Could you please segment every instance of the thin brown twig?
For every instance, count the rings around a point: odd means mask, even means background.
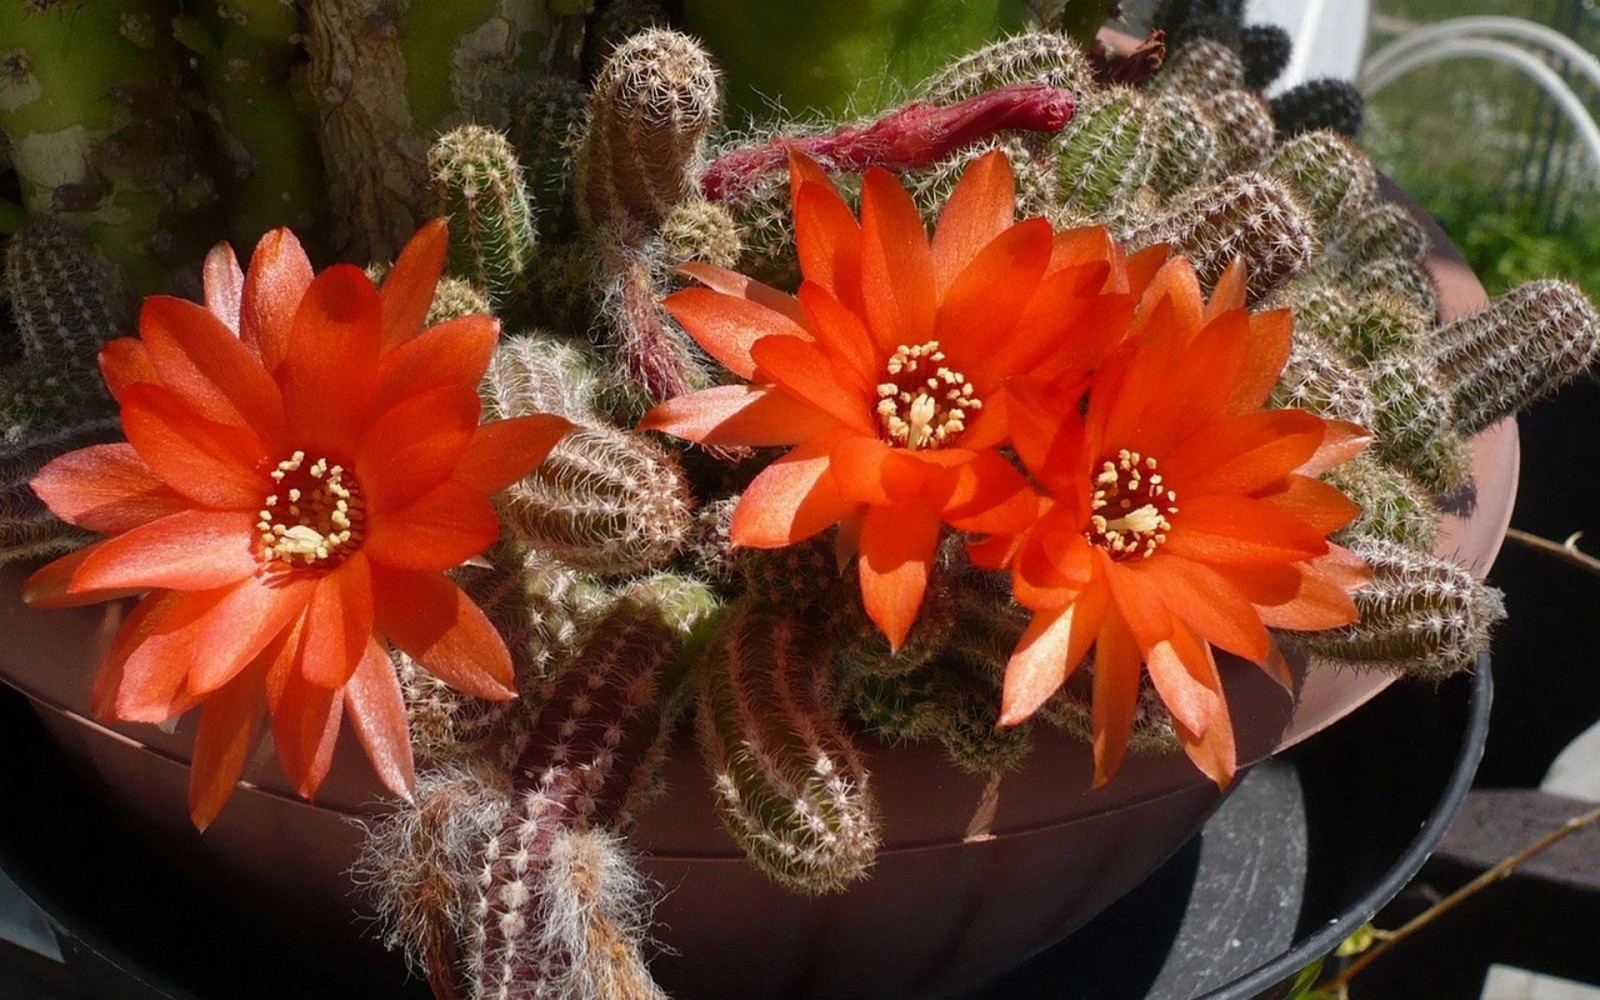
[[[1576,532],[1560,543],[1516,528],[1507,528],[1506,537],[1528,547],[1563,559],[1596,575],[1600,575],[1600,559],[1583,552],[1577,548],[1577,540],[1582,537],[1582,532]]]
[[[1345,989],[1354,977],[1392,948],[1490,885],[1509,876],[1524,863],[1573,834],[1600,822],[1600,806],[1589,812],[1573,817],[1498,863],[1444,898],[1396,930],[1383,936],[1380,941],[1332,979],[1318,987],[1317,993],[1333,993]],[[1595,569],[1600,573],[1600,560]]]

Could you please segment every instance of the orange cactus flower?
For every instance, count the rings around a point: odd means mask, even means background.
[[[1094,648],[1092,699],[1096,785],[1110,779],[1120,765],[1133,722],[1143,666],[1193,762],[1222,786],[1236,771],[1234,738],[1212,646],[1260,665],[1286,686],[1292,682],[1266,628],[1314,630],[1341,626],[1358,618],[1349,594],[1367,579],[1364,564],[1326,539],[1358,514],[1357,505],[1315,476],[1362,450],[1370,439],[1363,429],[1296,410],[1262,410],[1288,356],[1292,328],[1287,310],[1251,316],[1244,307],[1244,271],[1236,264],[1206,303],[1186,259],[1166,263],[1140,301],[1127,342],[1091,379],[1082,415],[1074,395],[1056,407],[1061,429],[1049,448],[1018,447],[1022,458],[1048,493],[1039,520],[1020,539],[993,538],[972,547],[981,565],[1011,565],[1015,598],[1035,613],[1005,672],[1001,723],[1014,725],[1030,716]]]
[[[866,611],[895,648],[905,639],[920,606],[940,533],[945,525],[972,532],[1017,532],[1033,521],[1038,500],[1019,471],[996,450],[1013,434],[1017,382],[1085,377],[1122,332],[1133,307],[1129,276],[1144,264],[1125,260],[1101,227],[1055,233],[1044,219],[1015,222],[1014,180],[1007,159],[997,151],[977,161],[962,175],[941,213],[931,243],[912,199],[889,173],[875,168],[864,173],[859,222],[818,165],[791,153],[791,192],[802,283],[794,297],[731,271],[700,265],[682,268],[705,285],[668,296],[664,306],[713,357],[748,383],[717,387],[664,401],[639,424],[709,446],[794,446],[754,478],[734,512],[730,538],[736,546],[782,548],[839,523],[842,554],[859,553],[858,574]]]
[[[114,638],[93,685],[93,709],[100,717],[159,722],[200,706],[189,797],[192,820],[203,830],[224,806],[268,715],[280,762],[302,796],[311,797],[328,771],[341,716],[348,716],[382,780],[402,796],[413,786],[412,762],[405,710],[386,642],[392,641],[449,684],[481,698],[513,698],[512,664],[503,641],[481,611],[442,573],[484,550],[499,534],[489,496],[534,468],[570,425],[559,417],[537,415],[480,426],[477,388],[497,339],[497,323],[488,316],[471,316],[422,329],[448,242],[442,221],[426,226],[405,249],[379,290],[356,266],[338,265],[315,275],[297,240],[286,229],[267,234],[243,274],[226,244],[214,250],[205,265],[205,306],[161,295],[145,300],[137,337],[114,340],[101,352],[102,371],[119,404],[126,441],[70,452],[42,469],[31,485],[59,518],[109,537],[47,565],[28,580],[23,597],[39,607],[71,606],[144,593]]]

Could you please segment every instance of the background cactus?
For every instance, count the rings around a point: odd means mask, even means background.
[[[450,219],[450,270],[486,292],[491,302],[503,302],[514,294],[532,262],[535,249],[535,227],[521,165],[509,141],[499,132],[477,125],[462,125],[436,139],[428,155],[428,168],[433,184],[437,213]]]

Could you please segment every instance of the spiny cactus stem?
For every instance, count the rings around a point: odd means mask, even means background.
[[[456,929],[447,922],[437,918],[448,912],[447,896],[452,890],[447,884],[423,888],[426,910],[433,918],[428,921],[427,931],[416,943],[420,963],[436,1000],[463,1000],[458,986],[461,954]],[[448,816],[448,808],[439,808],[440,803],[430,801],[422,808],[421,821],[428,830],[428,841],[443,842],[445,835],[444,829]],[[445,805],[454,804],[452,799]]]
[[[686,374],[682,349],[663,322],[657,290],[652,280],[649,259],[643,254],[624,249],[619,291],[621,340],[620,347],[628,376],[654,403],[670,399],[692,391]]]
[[[875,165],[897,172],[926,166],[944,159],[968,144],[982,140],[1002,130],[1057,132],[1071,120],[1079,99],[1071,90],[1038,85],[1021,84],[999,88],[947,106],[915,102],[868,125],[847,127],[826,135],[800,139],[778,139],[761,146],[733,150],[713,160],[700,180],[703,194],[712,201],[734,200],[759,185],[764,174],[784,167],[791,148],[810,156],[831,172],[859,172]]]

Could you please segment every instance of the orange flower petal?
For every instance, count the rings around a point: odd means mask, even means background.
[[[1105,580],[1118,616],[1127,626],[1140,650],[1147,651],[1171,637],[1174,626],[1172,613],[1144,578],[1144,574],[1136,572],[1134,563],[1124,563],[1112,559],[1104,549],[1096,547],[1093,552],[1096,561],[1097,577]]]
[[[864,605],[868,615],[888,640],[891,652],[903,644],[921,606],[942,523],[936,512],[917,504],[869,507],[862,524],[858,570]]]
[[[1193,497],[1214,494],[1251,494],[1282,482],[1316,452],[1324,436],[1324,420],[1300,410],[1257,411],[1219,420],[1196,430],[1168,454],[1161,455],[1162,470],[1179,491],[1180,506]]]
[[[1243,374],[1236,384],[1227,412],[1244,412],[1262,407],[1266,404],[1288,360],[1292,344],[1292,319],[1289,310],[1279,310],[1250,315]]]
[[[879,505],[891,505],[909,501],[921,496],[931,477],[937,474],[937,468],[913,455],[892,447],[875,437],[859,435],[842,435],[836,438],[832,449],[831,466],[834,481],[841,494],[855,502]]]
[[[159,383],[160,379],[151,363],[144,345],[135,338],[123,337],[106,342],[99,352],[98,361],[102,376],[113,399],[120,401],[127,387],[137,383]]]
[[[679,396],[660,403],[641,419],[637,429],[657,431],[709,446],[747,446],[762,447],[794,444],[838,426],[837,418],[778,389],[764,386],[732,385],[717,387]]]
[[[345,710],[375,771],[387,789],[409,802],[415,786],[414,764],[405,704],[395,668],[387,652],[376,641],[369,641],[367,649],[344,691]]]
[[[92,591],[76,592],[71,589],[72,581],[79,568],[104,542],[91,544],[53,560],[31,574],[22,587],[21,598],[29,606],[46,609],[58,609],[82,606],[142,594],[145,588],[128,588],[111,591]]]
[[[455,467],[452,478],[487,495],[496,493],[530,473],[575,425],[564,418],[549,414],[531,414],[497,421],[476,428],[468,448]]]
[[[72,591],[93,591],[137,588],[197,591],[225,587],[251,577],[260,566],[253,550],[256,516],[253,512],[185,510],[126,531],[101,543],[77,570],[72,582]]]
[[[117,675],[110,714],[118,720],[142,722],[163,722],[191,708],[199,699],[185,694],[185,682],[197,657],[197,641],[209,612],[220,602],[225,591],[205,593],[170,593],[162,596],[148,614],[140,617],[132,630],[133,615],[116,637],[101,669]]]
[[[861,244],[860,225],[830,182],[805,181],[791,186],[796,246],[800,269],[806,280],[819,284],[848,308],[861,314],[864,307],[861,279]]]
[[[1173,645],[1186,677],[1193,681],[1192,691],[1205,690],[1213,697],[1202,700],[1209,708],[1202,726],[1192,727],[1174,714],[1174,727],[1188,755],[1197,768],[1221,788],[1229,784],[1237,770],[1236,749],[1232,724],[1211,649],[1181,628],[1175,636]],[[1164,665],[1163,672],[1171,687],[1178,671],[1167,672]],[[1156,668],[1152,662],[1151,677],[1156,678]],[[1164,702],[1168,695],[1161,691]]]
[[[423,328],[445,260],[449,243],[445,219],[436,219],[427,223],[412,236],[385,277],[379,290],[383,329],[381,350],[386,352],[418,334]]]
[[[193,302],[165,296],[151,296],[144,301],[140,317],[140,336],[149,360],[161,383],[176,394],[186,405],[208,420],[249,429],[271,443],[281,436],[284,423],[284,403],[277,386],[255,355],[215,315]]]
[[[1086,590],[1060,611],[1036,614],[1021,637],[1005,669],[999,726],[1015,725],[1025,721],[1053,695],[1082,662],[1100,630],[1105,610],[1105,589],[1096,585]]]
[[[795,337],[768,337],[756,342],[751,351],[762,374],[795,397],[831,415],[840,422],[867,434],[876,434],[874,417],[876,398],[867,398],[864,389],[853,393],[818,345]]]
[[[1098,264],[1087,267],[1066,269],[1049,274],[1040,283],[1009,336],[993,346],[992,355],[977,366],[982,378],[991,379],[1012,375],[1051,377],[1058,374],[1071,379],[1087,376],[1123,341],[1134,302],[1124,295],[1100,295],[1093,290],[1103,282],[1105,266]]]
[[[488,547],[499,536],[499,521],[483,492],[453,480],[446,480],[407,506],[382,512],[381,516],[370,516],[362,551],[374,562],[401,569],[437,571],[452,568]]]
[[[1127,256],[1113,270],[1114,283],[1108,283],[1108,289],[1130,294],[1137,300],[1142,297],[1153,284],[1157,276],[1170,259],[1172,252],[1170,247],[1164,244],[1156,244]],[[1116,252],[1121,255],[1120,246]]]
[[[90,691],[90,709],[95,718],[106,722],[115,718],[116,699],[123,682],[123,668],[130,654],[150,636],[159,634],[166,617],[171,614],[172,608],[188,595],[165,591],[148,595],[138,602],[121,622],[95,674]],[[174,689],[183,681],[180,677],[172,680]]]
[[[1220,692],[1208,684],[1204,672],[1206,658],[1196,657],[1188,660],[1180,656],[1175,647],[1175,640],[1163,640],[1150,649],[1146,656],[1148,672],[1157,691],[1175,723],[1191,733],[1202,734],[1211,726],[1223,702]]]
[[[893,176],[880,168],[870,168],[862,178],[861,215],[861,272],[862,294],[868,326],[885,352],[893,351],[897,345],[919,345],[932,337],[937,300],[932,259],[923,222],[909,194]]]
[[[499,321],[487,316],[471,315],[453,319],[425,330],[384,354],[379,364],[377,383],[370,402],[371,412],[381,412],[412,397],[446,386],[474,392],[488,369],[499,335]]]
[[[201,708],[191,759],[191,770],[188,791],[188,804],[191,820],[197,830],[204,831],[216,817],[228,800],[257,744],[266,707],[264,685],[265,663],[238,675],[227,685],[210,696]]]
[[[860,504],[842,495],[830,473],[829,455],[838,434],[824,434],[805,442],[763,470],[744,491],[734,513],[730,534],[733,545],[760,548],[774,548],[789,545],[813,536],[858,509]]]
[[[1192,265],[1186,257],[1172,257],[1161,266],[1148,287],[1142,293],[1133,321],[1135,331],[1174,329],[1186,331],[1197,331],[1202,327],[1205,304]],[[1164,306],[1172,310],[1168,318],[1161,317]]]
[[[1268,627],[1292,630],[1312,631],[1339,627],[1357,621],[1359,613],[1345,586],[1316,569],[1317,560],[1309,565],[1301,564],[1294,567],[1300,572],[1298,592],[1293,599],[1269,605],[1258,605],[1258,612],[1262,620]]]
[[[1260,498],[1294,515],[1318,531],[1327,534],[1337,531],[1350,523],[1360,514],[1362,508],[1335,487],[1321,481],[1298,475],[1291,475],[1281,490]]]
[[[1008,159],[1002,151],[994,150],[980,158],[965,169],[940,212],[931,247],[937,293],[941,302],[957,277],[988,243],[1011,226],[1015,218],[1015,181]]]
[[[1036,520],[1038,513],[1038,497],[1015,467],[994,451],[976,453],[972,461],[958,467],[955,490],[946,502],[942,512],[943,520],[958,530],[983,534],[1014,534],[1023,531]]]
[[[374,603],[370,565],[365,555],[357,552],[317,581],[304,610],[304,633],[299,658],[301,673],[312,684],[336,690],[344,687],[366,652],[374,627]]]
[[[1356,424],[1335,420],[1324,420],[1325,436],[1314,454],[1300,466],[1292,471],[1305,476],[1315,477],[1355,457],[1365,450],[1375,439],[1372,432]]]
[[[141,383],[127,386],[122,397],[122,423],[125,436],[154,475],[168,485],[205,507],[256,511],[268,492],[270,481],[262,471],[273,459],[266,444],[250,430],[208,421],[195,414],[167,389],[156,385]]]
[[[315,455],[346,454],[360,433],[374,386],[382,334],[382,307],[375,287],[360,269],[350,265],[337,265],[319,273],[306,290],[292,324],[280,379],[285,398],[292,401],[288,414],[288,430],[297,447]]]
[[[819,345],[835,364],[835,369],[850,379],[848,383],[853,390],[862,394],[872,391],[885,376],[885,361],[881,356],[871,334],[857,314],[847,309],[821,285],[807,281],[799,289],[799,299],[809,316]]]
[[[297,573],[248,578],[233,586],[206,615],[196,641],[199,649],[205,650],[186,679],[186,691],[197,697],[206,697],[231,680],[301,616],[315,586],[315,578]]]
[[[951,368],[967,375],[981,394],[997,378],[1013,372],[996,370],[988,363],[996,354],[996,346],[1008,344],[1014,327],[1018,326],[1038,287],[1051,253],[1052,233],[1049,223],[1042,219],[1030,219],[1009,228],[981,249],[952,281],[941,302],[934,326],[934,338],[938,340]]]
[[[239,332],[244,283],[244,275],[232,248],[227,242],[219,242],[207,253],[202,270],[205,307],[237,337]]]
[[[1234,310],[1243,310],[1246,304],[1247,284],[1247,276],[1242,258],[1235,257],[1227,266],[1217,282],[1205,307],[1202,318],[1202,323],[1209,324],[1225,313]]]
[[[404,400],[372,419],[355,450],[353,465],[370,516],[409,505],[448,479],[470,444],[477,429],[480,400],[476,393],[456,387],[441,387]]]
[[[1265,502],[1230,496],[1208,496],[1190,500],[1180,496],[1179,508],[1162,551],[1206,563],[1243,563],[1250,564],[1300,561],[1321,555],[1328,550],[1323,536],[1300,520]]]
[[[1072,228],[1056,233],[1053,239],[1052,255],[1047,270],[1048,275],[1066,268],[1075,268],[1094,262],[1101,263],[1102,283],[1109,277],[1112,266],[1120,259],[1120,248],[1114,245],[1108,232],[1103,226],[1093,225]]]
[[[676,270],[699,281],[712,290],[736,297],[749,300],[787,317],[803,328],[807,317],[795,297],[738,272],[698,262],[688,262],[678,266]]]
[[[1126,626],[1114,610],[1104,616],[1096,643],[1092,691],[1092,724],[1095,767],[1093,786],[1099,788],[1114,777],[1124,758],[1137,707],[1142,669],[1141,654]]]
[[[1229,575],[1214,568],[1161,551],[1156,557],[1135,566],[1134,572],[1150,590],[1152,597],[1162,602],[1178,620],[1197,632],[1208,642],[1258,664],[1266,657],[1271,644],[1257,611],[1248,597],[1232,584]]]
[[[241,340],[258,355],[269,372],[275,372],[287,353],[291,326],[304,294],[313,281],[313,271],[309,260],[294,234],[285,227],[266,233],[258,243],[251,257],[242,295],[239,330]]]
[[[401,571],[374,565],[373,576],[377,630],[418,661],[429,672],[452,687],[475,697],[502,701],[515,696],[515,678],[510,656],[498,632],[472,600],[449,580],[439,574]]]
[[[56,516],[67,522],[101,534],[115,534],[191,507],[193,503],[156,478],[130,444],[116,443],[91,446],[64,454],[43,467],[28,484]]]
[[[704,288],[688,288],[669,295],[661,304],[712,358],[741,378],[755,378],[755,364],[750,355],[751,345],[764,336],[787,336],[809,341],[811,337],[803,322],[756,301]]]
[[[274,739],[280,765],[300,796],[312,799],[331,767],[344,701],[341,691],[314,684],[305,679],[299,662],[307,627],[303,616],[272,658],[267,674],[266,692]]]

